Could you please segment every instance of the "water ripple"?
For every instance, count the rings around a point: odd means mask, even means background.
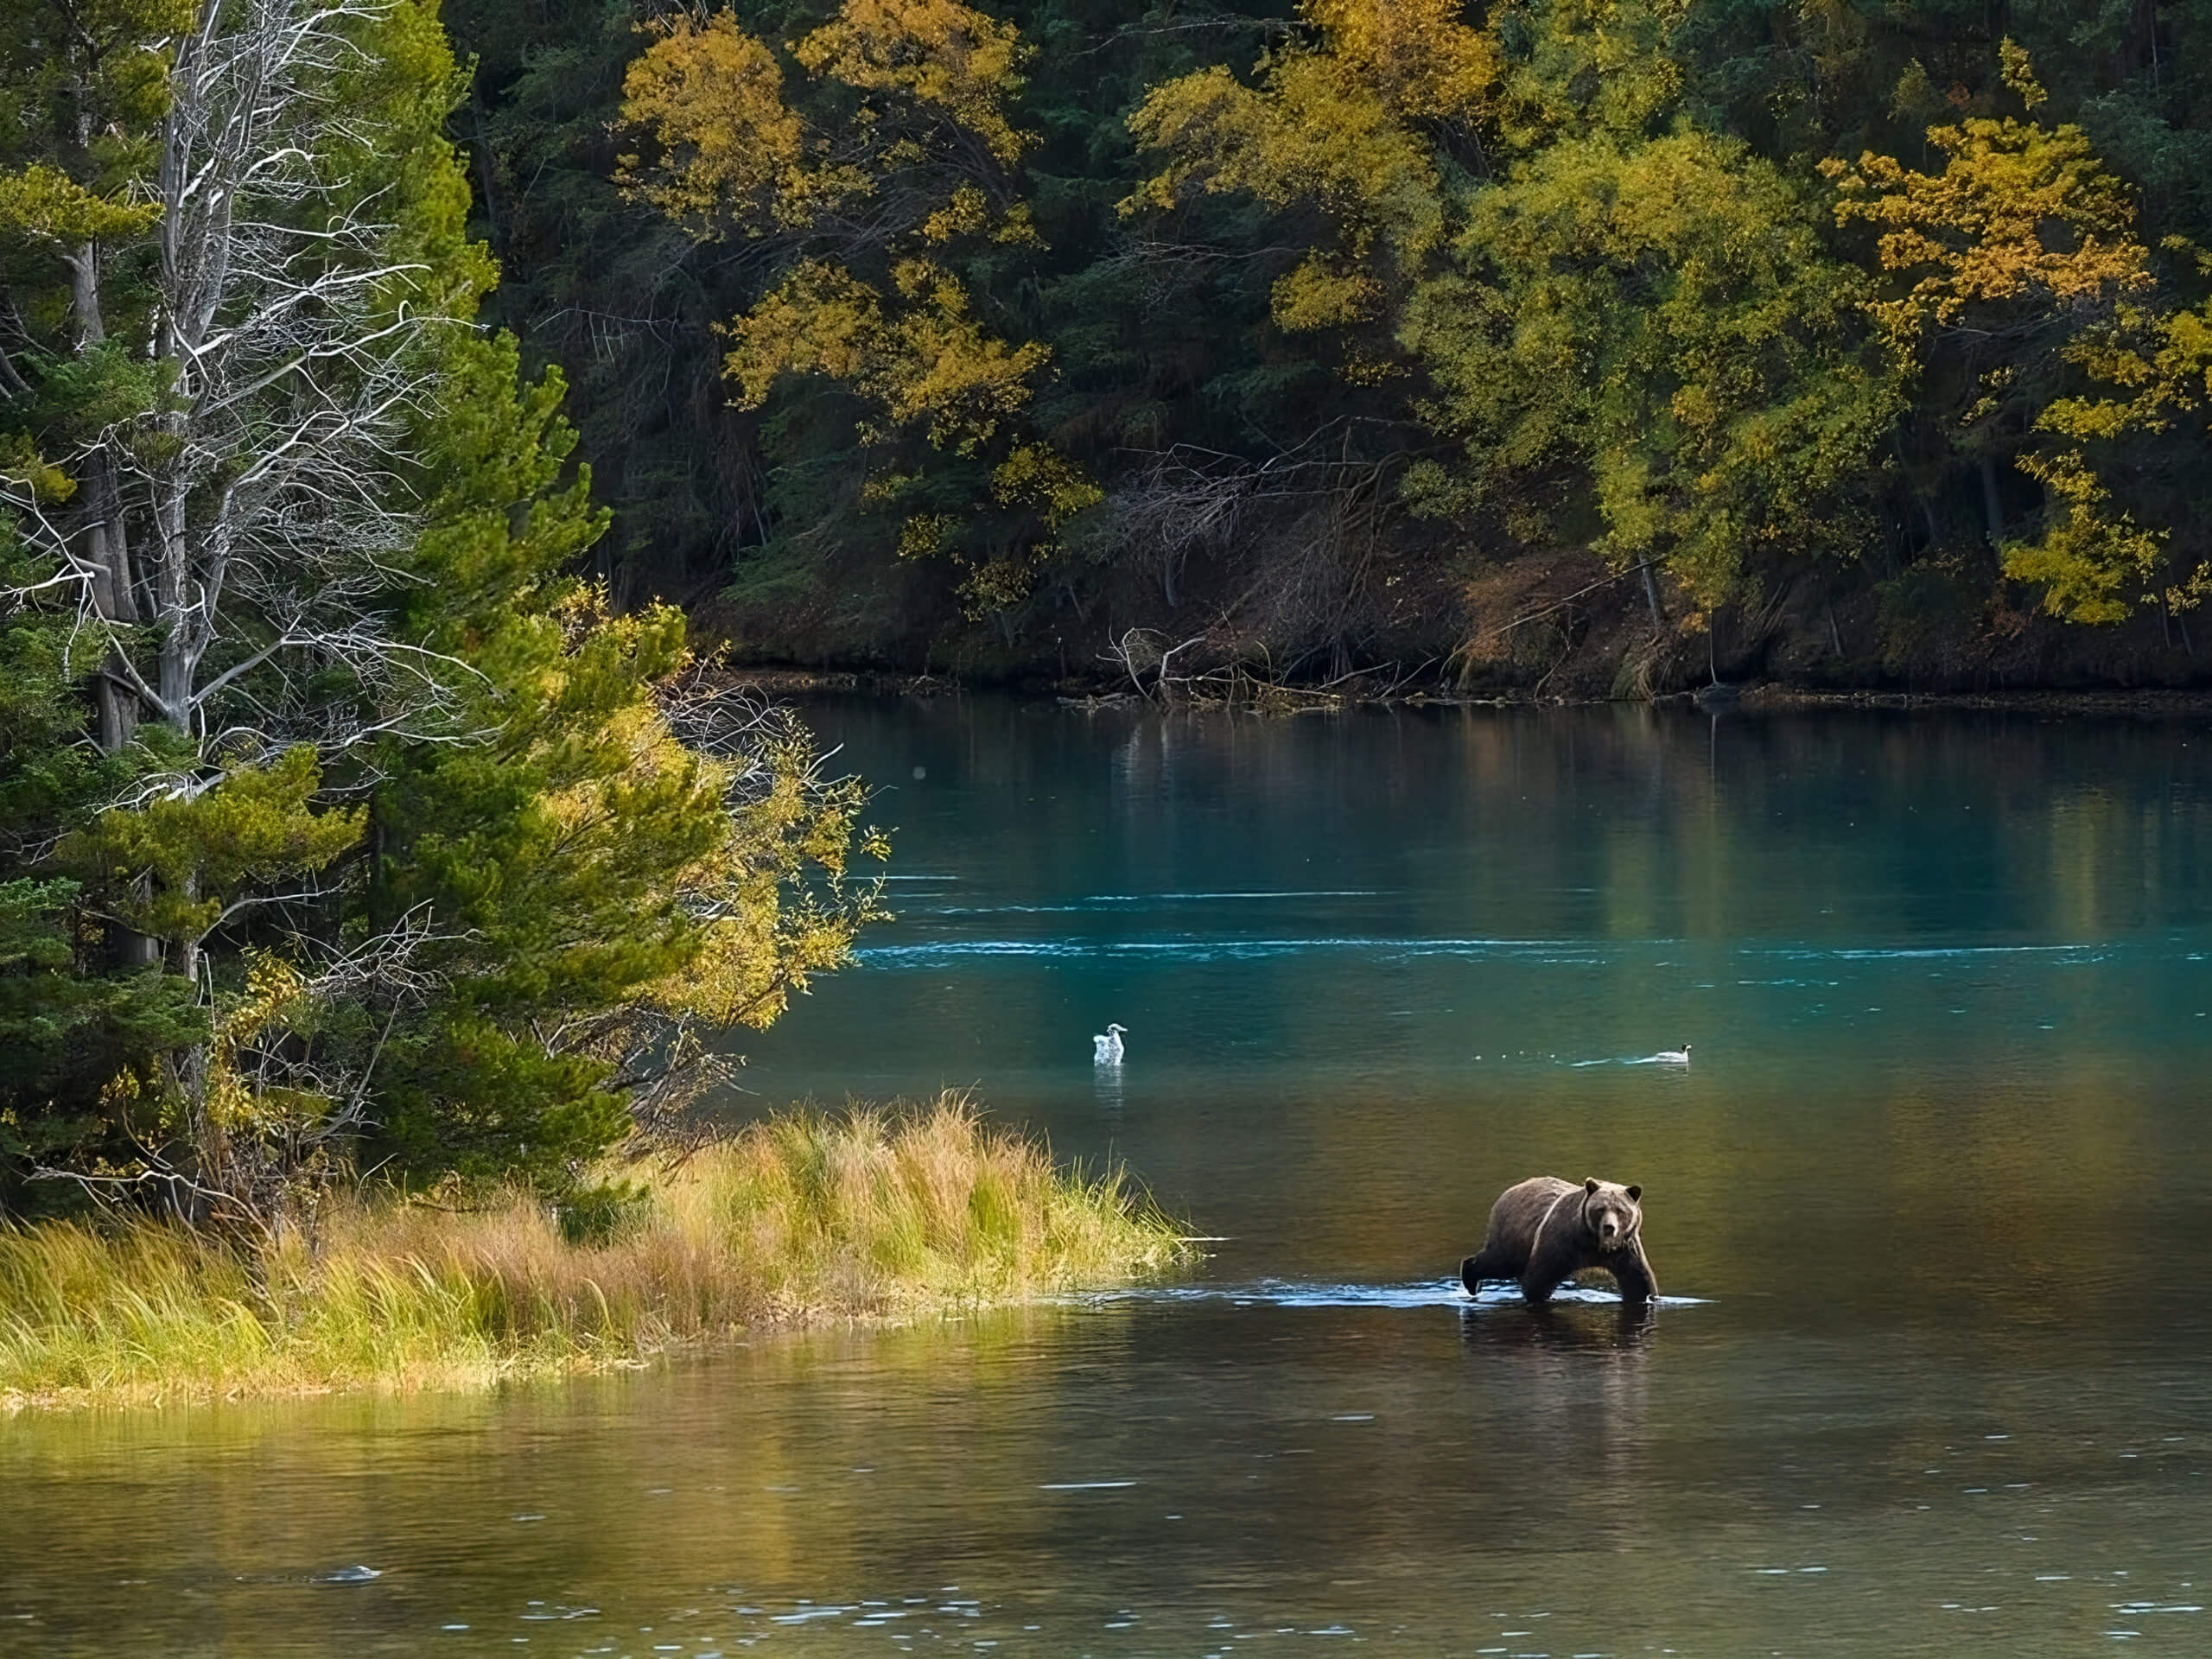
[[[943,906],[929,913],[940,916],[975,916],[995,914],[1053,914],[1082,913],[1117,907],[1224,900],[1325,899],[1382,896],[1383,889],[1353,889],[1350,890],[1233,890],[1210,892],[1174,892],[1145,894],[1090,894],[1065,903],[1032,905],[1014,904]]]
[[[1136,1287],[1079,1294],[1065,1299],[1077,1305],[1094,1306],[1121,1302],[1205,1303],[1297,1307],[1382,1306],[1409,1308],[1446,1306],[1465,1308],[1525,1304],[1519,1289],[1505,1284],[1486,1285],[1478,1295],[1470,1296],[1459,1281],[1454,1278],[1393,1284],[1301,1281],[1265,1279],[1242,1284]],[[1616,1306],[1622,1300],[1618,1293],[1590,1286],[1567,1285],[1554,1292],[1554,1302]],[[1703,1306],[1706,1299],[1665,1295],[1656,1299],[1658,1306]]]
[[[1196,963],[1262,959],[1304,953],[1352,952],[1400,958],[1440,957],[1510,960],[1539,965],[1599,966],[1631,961],[1656,950],[1678,950],[1694,942],[1668,938],[1600,943],[1564,938],[1331,935],[1262,937],[1212,935],[1175,938],[1088,938],[1064,936],[1028,938],[950,938],[862,947],[857,959],[869,964],[928,967],[965,958],[995,957],[1053,959],[1173,958]],[[2088,966],[2113,960],[2126,947],[2070,944],[1957,946],[1823,946],[1794,944],[1731,947],[1726,954],[1740,958],[1859,963],[1895,961],[2040,957],[2067,966]],[[1039,906],[938,912],[944,916],[994,913],[1062,913],[1088,906]],[[1785,980],[1765,982],[1777,986],[1834,983]],[[1670,959],[1654,966],[1676,966]]]

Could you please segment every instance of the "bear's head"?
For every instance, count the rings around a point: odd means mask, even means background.
[[[1641,1222],[1640,1185],[1622,1185],[1602,1181],[1593,1177],[1585,1180],[1582,1208],[1584,1221],[1598,1247],[1605,1252],[1621,1249],[1637,1236]]]

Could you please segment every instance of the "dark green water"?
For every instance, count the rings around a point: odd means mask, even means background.
[[[1071,1155],[1121,1157],[1221,1243],[1193,1283],[1166,1292],[883,1333],[820,1333],[665,1370],[463,1400],[343,1401],[0,1422],[0,1653],[1044,1654],[2038,1654],[2212,1650],[2212,728],[1981,716],[1704,719],[1627,711],[1171,719],[975,702],[826,704],[814,713],[898,829],[897,924],[750,1050],[757,1104],[969,1086]],[[1641,1323],[1606,1304],[1470,1306],[1446,1280],[1500,1187],[1534,1172],[1642,1182],[1649,1251],[1670,1303]],[[1096,1074],[1089,1038],[1112,1019],[1130,1027],[1122,1075]],[[1639,1061],[1689,1041],[1688,1069]]]

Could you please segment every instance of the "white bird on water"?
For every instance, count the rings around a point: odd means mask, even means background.
[[[1652,1057],[1656,1062],[1688,1065],[1690,1062],[1691,1044],[1685,1042],[1679,1050],[1663,1051]]]
[[[1094,1064],[1099,1065],[1120,1065],[1125,1055],[1122,1037],[1126,1028],[1117,1023],[1109,1023],[1104,1034],[1094,1034]]]

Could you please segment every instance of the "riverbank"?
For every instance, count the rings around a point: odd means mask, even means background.
[[[1922,690],[1878,686],[1853,689],[1763,680],[1728,681],[1636,696],[1573,696],[1516,690],[1466,692],[1435,682],[1406,684],[1377,674],[1372,683],[1336,689],[1251,685],[1235,696],[1181,691],[1165,703],[1107,682],[1006,682],[984,678],[971,684],[939,676],[904,677],[883,672],[767,668],[734,670],[730,680],[777,697],[838,696],[936,698],[972,691],[1011,696],[1095,712],[1120,708],[1230,708],[1262,714],[1317,713],[1351,708],[1572,708],[1627,702],[1656,706],[1695,705],[1705,712],[1755,714],[1852,709],[1888,711],[1967,710],[2041,715],[2190,719],[2212,717],[2212,688],[2005,688],[1982,690]]]
[[[1781,701],[1935,707],[2033,706],[2041,699],[2075,712],[2170,697],[2212,709],[2212,645],[2201,655],[2187,615],[2145,606],[2123,623],[2094,626],[2061,621],[1990,568],[1972,577],[1916,566],[1884,576],[1873,565],[1806,571],[1710,609],[1667,580],[1646,584],[1642,566],[1616,570],[1597,556],[1549,553],[1486,564],[1463,582],[1433,582],[1400,607],[1419,626],[1342,632],[1332,650],[1306,649],[1237,626],[1193,601],[1180,612],[1162,611],[1136,594],[1084,620],[1077,635],[1012,639],[985,630],[857,645],[702,617],[702,636],[721,638],[734,674],[773,695],[847,691],[927,696],[968,687],[1077,701],[1230,703],[1277,713],[1348,705],[1439,703],[1577,705],[1688,697],[1716,682]]]
[[[1181,1230],[1116,1171],[1096,1177],[1055,1166],[1042,1143],[987,1124],[964,1100],[950,1095],[908,1113],[793,1111],[760,1122],[657,1176],[634,1204],[594,1218],[600,1236],[575,1243],[576,1220],[523,1194],[467,1210],[376,1200],[328,1205],[306,1236],[254,1251],[167,1225],[48,1224],[0,1232],[0,1410],[340,1390],[481,1387],[521,1375],[632,1365],[671,1350],[710,1345],[763,1327],[842,1319],[898,1319],[1143,1278],[1192,1259]]]

